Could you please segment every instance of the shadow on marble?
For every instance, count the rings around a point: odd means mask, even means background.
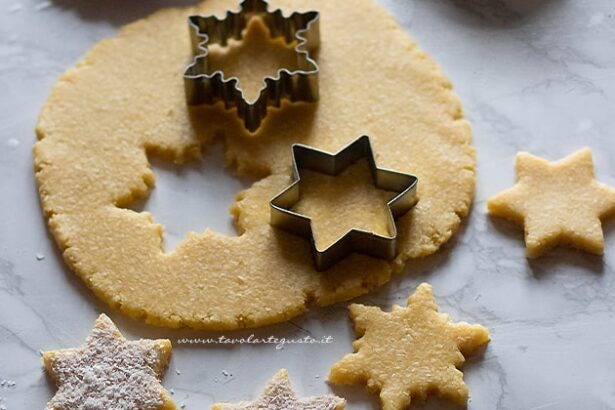
[[[442,399],[436,396],[431,396],[423,403],[415,403],[411,406],[413,410],[464,410],[468,407],[456,404],[449,400]]]
[[[538,14],[542,9],[552,4],[560,3],[567,0],[444,0],[456,6],[460,13],[451,16],[460,22],[476,24],[476,19],[487,25],[497,27],[507,27],[517,25],[529,16]],[[467,19],[467,15],[474,16],[472,20]]]
[[[410,259],[403,270],[399,273],[393,274],[390,280],[382,286],[377,288],[362,296],[353,300],[353,302],[371,305],[377,305],[387,311],[391,308],[391,301],[397,296],[401,295],[401,303],[405,304],[406,299],[413,293],[417,285],[422,282],[430,282],[430,278],[435,274],[437,275],[448,262],[454,250],[460,246],[460,240],[465,234],[472,218],[473,206],[469,214],[463,218],[458,229],[449,240],[435,253],[422,258]]]
[[[487,214],[487,219],[489,223],[489,227],[492,228],[499,234],[513,240],[520,241],[524,246],[524,240],[523,227],[517,224],[511,222],[503,218]]]
[[[606,242],[610,240],[615,240],[615,215],[611,217],[603,220],[602,223],[603,231],[605,239],[605,243]],[[606,248],[605,251],[606,253]]]
[[[580,268],[594,274],[600,274],[604,273],[604,260],[602,256],[595,255],[572,248],[562,246],[558,246],[537,259],[527,259],[527,264],[532,273],[535,278],[539,279],[550,273],[555,273],[564,266]],[[523,228],[518,225],[498,217],[489,216],[488,219],[492,227],[501,234],[524,243]],[[611,229],[615,229],[615,223],[614,225]],[[605,228],[605,234],[607,233]]]
[[[605,256],[596,255],[574,248],[566,246],[557,246],[539,258],[533,259],[527,259],[527,264],[536,279],[540,279],[549,274],[556,273],[564,267],[570,267],[580,269],[590,274],[601,275],[605,273]],[[605,239],[610,234],[615,234],[615,221],[610,220],[610,223],[603,224]],[[604,252],[608,252],[607,248]]]
[[[575,249],[566,247],[559,247],[550,251],[542,257],[535,259],[528,259],[528,265],[533,275],[536,279],[540,279],[549,274],[556,273],[562,269],[562,266],[579,268],[590,274],[601,275],[605,272],[604,256],[595,255]]]
[[[347,408],[351,409],[361,405],[373,410],[377,410],[381,408],[380,403],[379,396],[368,392],[365,386],[360,385],[352,386],[341,386],[329,385],[335,394],[347,400]],[[467,407],[458,405],[449,400],[444,399],[437,397],[437,393],[429,393],[430,395],[425,402],[413,401],[411,407],[414,410],[462,410]]]
[[[53,4],[60,8],[75,11],[85,20],[90,21],[106,21],[114,25],[119,26],[126,24],[149,15],[163,8],[170,7],[179,7],[195,5],[201,1],[197,0],[138,0],[134,1],[118,0],[94,1],[72,0],[53,0]]]

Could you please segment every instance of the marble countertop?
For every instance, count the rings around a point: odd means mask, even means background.
[[[514,183],[514,154],[521,149],[556,160],[586,145],[593,149],[598,179],[615,187],[615,1],[603,0],[380,0],[419,42],[420,46],[434,57],[454,83],[473,126],[478,158],[478,185],[473,211],[454,240],[435,256],[411,264],[406,273],[360,301],[388,308],[393,303],[402,303],[419,282],[428,281],[433,285],[442,310],[455,319],[484,324],[491,331],[492,341],[483,354],[469,358],[464,375],[471,391],[471,410],[615,409],[615,221],[605,223],[607,256],[601,258],[561,248],[532,263],[525,258],[521,229],[485,215],[485,199]],[[55,390],[41,369],[40,351],[81,345],[98,313],[107,312],[128,337],[166,337],[175,342],[180,338],[200,336],[204,333],[159,329],[128,319],[99,302],[64,265],[42,217],[33,176],[31,151],[37,114],[55,80],[100,38],[113,35],[119,26],[167,5],[192,3],[186,0],[97,1],[69,0],[0,0],[0,409],[42,409]],[[232,401],[254,397],[278,368],[287,367],[297,391],[304,395],[333,391],[349,399],[349,409],[377,409],[378,403],[360,387],[332,389],[324,383],[330,365],[350,350],[354,336],[344,303],[315,311],[286,324],[232,335],[334,336],[333,344],[276,348],[270,345],[194,347],[175,343],[174,355],[163,385],[174,389],[176,401],[190,409],[207,409],[213,401]],[[221,158],[200,166],[179,170],[164,164],[154,164],[159,183],[145,206],[167,229],[165,240],[171,246],[190,230],[212,229],[233,233],[228,210],[236,191],[249,181],[238,181],[223,171]],[[430,399],[424,409],[455,409],[451,404]],[[181,213],[168,202],[169,191],[179,198]],[[203,216],[199,210],[203,200],[211,202],[211,212]]]

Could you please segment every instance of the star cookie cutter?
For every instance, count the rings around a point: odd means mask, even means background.
[[[417,194],[418,178],[413,175],[377,167],[369,136],[363,135],[334,154],[302,144],[292,145],[293,163],[293,183],[270,201],[270,224],[274,227],[310,239],[316,268],[320,271],[326,270],[353,251],[383,259],[392,260],[396,255],[397,230],[395,220],[408,212],[417,202]],[[387,204],[389,209],[389,237],[372,232],[358,229],[352,229],[328,247],[322,250],[317,248],[311,224],[311,218],[290,210],[300,199],[300,168],[335,176],[360,159],[367,159],[375,186],[381,189],[396,192]]]
[[[295,12],[286,18],[280,9],[269,11],[267,0],[243,0],[239,13],[228,11],[224,19],[219,19],[215,16],[191,15],[189,21],[194,60],[187,68],[184,74],[186,100],[189,105],[212,105],[222,101],[226,109],[236,108],[238,116],[244,121],[245,129],[254,133],[260,126],[267,113],[268,107],[280,107],[283,100],[309,102],[316,102],[319,97],[319,89],[318,80],[319,68],[317,64],[310,56],[310,51],[320,46],[319,14],[316,10],[303,13]],[[292,71],[286,68],[279,69],[275,77],[266,77],[257,99],[252,102],[248,101],[236,77],[226,78],[221,70],[209,71],[208,45],[212,43],[227,46],[230,39],[241,40],[245,29],[249,21],[256,16],[261,17],[270,32],[272,38],[283,37],[288,45],[296,42],[297,69]]]

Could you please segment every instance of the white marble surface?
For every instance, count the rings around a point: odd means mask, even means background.
[[[401,303],[420,281],[432,282],[442,308],[456,319],[482,323],[490,329],[493,340],[482,356],[469,359],[465,372],[472,396],[469,406],[471,410],[615,409],[615,222],[606,223],[607,255],[603,258],[561,249],[534,263],[525,260],[521,229],[485,216],[485,198],[513,184],[513,158],[517,150],[526,150],[555,160],[585,145],[593,148],[598,177],[605,183],[615,184],[615,1],[606,0],[381,0],[428,52],[434,56],[453,81],[474,128],[479,163],[477,195],[473,211],[454,241],[437,255],[412,265],[406,274],[361,301],[387,307],[394,302]],[[0,386],[0,409],[42,409],[55,390],[41,370],[39,351],[80,345],[99,312],[107,312],[129,337],[167,337],[173,340],[193,333],[153,328],[123,317],[99,302],[63,264],[41,216],[32,170],[31,148],[37,114],[57,76],[102,37],[112,35],[120,25],[147,14],[160,7],[189,1],[0,0],[0,378],[16,382],[14,387]],[[188,409],[206,409],[215,400],[249,399],[258,393],[268,378],[280,367],[288,367],[297,391],[307,395],[330,390],[324,381],[329,366],[352,348],[353,333],[343,304],[314,312],[290,323],[254,332],[258,335],[297,337],[308,333],[315,336],[334,335],[335,343],[324,346],[291,346],[279,351],[270,346],[202,347],[175,346],[173,361],[164,383]],[[201,167],[179,171],[160,163],[156,168],[159,185],[145,206],[168,228],[167,242],[177,242],[187,231],[209,227],[231,233],[228,206],[241,183],[222,171],[220,160]],[[378,409],[377,402],[360,388],[333,389],[349,399],[350,409]],[[165,199],[170,190],[180,197],[181,210],[173,208]],[[425,408],[452,409],[453,405],[431,400]],[[202,213],[201,200],[213,203],[208,214]]]

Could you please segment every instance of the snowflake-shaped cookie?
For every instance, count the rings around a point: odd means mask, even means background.
[[[228,403],[216,404],[212,407],[212,410],[344,410],[346,401],[344,399],[331,395],[327,395],[312,397],[304,399],[298,399],[290,383],[286,369],[281,369],[268,384],[263,394],[256,401],[248,403],[226,404]]]
[[[357,335],[361,337],[353,343],[355,353],[349,354],[331,367],[329,382],[336,384],[355,384],[366,383],[369,390],[379,392],[383,410],[400,410],[408,407],[413,399],[424,400],[429,392],[463,405],[467,403],[468,389],[463,380],[463,373],[458,369],[465,361],[464,355],[489,342],[489,333],[483,326],[464,323],[451,323],[447,315],[439,313],[430,285],[422,283],[408,300],[407,308],[394,305],[391,312],[383,312],[380,308],[354,304],[350,306],[350,315],[355,324]]]
[[[159,382],[169,360],[171,352],[171,343],[167,340],[149,340],[127,341],[108,317],[103,314],[98,318],[92,331],[85,344],[82,347],[45,352],[43,356],[44,367],[56,382],[58,387],[57,393],[47,405],[47,410],[171,410],[177,408]]]
[[[604,238],[600,219],[615,214],[615,189],[595,180],[594,168],[591,150],[586,147],[557,162],[551,162],[524,152],[518,153],[516,159],[517,185],[491,198],[488,202],[488,212],[525,226],[525,239],[528,257],[533,258],[540,256],[550,249],[560,244],[572,246],[594,254],[602,254],[604,250]]]

